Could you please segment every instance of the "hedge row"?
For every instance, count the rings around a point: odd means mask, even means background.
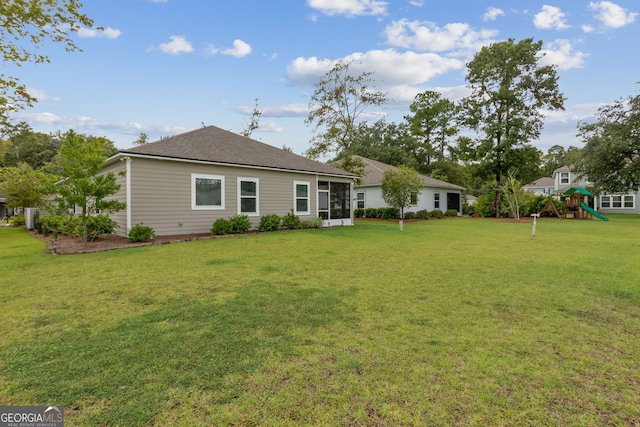
[[[383,207],[385,208],[369,208],[363,209],[359,208],[354,210],[354,217],[359,218],[395,219],[400,219],[399,209],[395,208]],[[441,218],[444,216],[457,216],[458,212],[454,209],[448,210],[444,213],[438,209],[432,211],[422,210],[415,212],[405,212],[404,219],[434,219]]]

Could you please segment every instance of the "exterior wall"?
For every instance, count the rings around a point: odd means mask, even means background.
[[[537,195],[553,195],[554,193],[554,187],[537,187],[525,186],[522,188],[526,191],[528,191],[532,192]]]
[[[309,215],[299,215],[301,219],[317,217],[317,175],[311,174],[184,162],[180,161],[131,157],[131,203],[129,207],[131,216],[131,226],[141,222],[153,228],[157,235],[168,235],[206,233],[210,232],[211,224],[218,218],[228,218],[239,214],[238,199],[238,177],[258,179],[258,215],[250,216],[253,228],[257,228],[261,215],[269,214],[286,215],[294,206],[294,181],[309,182]],[[224,176],[224,209],[208,210],[192,210],[192,174]],[[320,179],[336,182],[352,182],[344,178],[325,177]],[[126,225],[117,229],[119,235],[126,235]],[[121,199],[126,185],[123,185],[117,196]],[[121,224],[122,215],[118,215],[117,222]],[[126,213],[122,212],[123,217],[126,224]]]
[[[640,191],[633,193],[627,193],[623,195],[617,194],[617,196],[623,196],[622,199],[625,196],[631,196],[633,201],[633,207],[611,207],[603,207],[603,202],[602,198],[609,195],[605,195],[597,196],[594,201],[595,209],[604,214],[640,214]],[[613,205],[610,202],[609,205]]]
[[[431,211],[436,209],[434,205],[434,193],[440,193],[440,205],[439,209],[444,213],[447,209],[447,193],[452,193],[459,194],[461,204],[463,199],[462,192],[459,190],[440,188],[425,187],[418,195],[418,203],[405,209],[405,212],[416,212],[420,210],[424,210]],[[365,192],[365,208],[380,208],[388,206],[382,196],[382,191],[381,186],[373,186],[369,187],[356,187],[353,193]],[[461,211],[461,205],[457,209]]]
[[[105,174],[111,172],[115,175],[117,184],[119,184],[120,188],[118,192],[109,198],[111,200],[117,200],[123,203],[126,203],[126,161],[118,161],[107,166],[102,169],[101,174]],[[115,233],[120,236],[127,236],[128,231],[127,228],[127,214],[125,210],[114,213],[109,216],[118,224]]]

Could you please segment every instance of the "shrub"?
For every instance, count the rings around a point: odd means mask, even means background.
[[[489,194],[478,197],[474,205],[474,210],[475,214],[481,217],[490,217],[495,216],[495,211],[493,207],[493,204],[495,196],[492,194]]]
[[[356,208],[355,210],[354,208],[354,217],[357,218],[363,218],[363,217],[365,214],[365,209],[360,208]]]
[[[317,229],[322,228],[323,224],[323,222],[322,218],[311,218],[302,221],[302,228],[305,229]]]
[[[263,232],[274,231],[278,230],[281,224],[281,219],[279,215],[275,214],[266,214],[260,218],[259,227],[258,226],[259,231]]]
[[[366,208],[364,214],[366,218],[377,218],[377,209],[373,208]]]
[[[399,219],[400,217],[400,212],[398,208],[386,207],[388,208],[380,208],[381,214],[380,218],[385,219]]]
[[[300,218],[294,214],[292,209],[292,211],[291,212],[282,217],[282,225],[287,228],[292,229],[301,229],[302,227],[302,222]]]
[[[450,217],[456,217],[458,215],[458,211],[454,209],[448,209],[444,214],[445,216]]]
[[[229,220],[223,218],[219,218],[214,221],[210,230],[212,234],[220,235],[231,234],[232,230],[231,224]]]
[[[431,211],[428,213],[429,217],[430,218],[438,219],[443,217],[443,212],[439,209],[435,209]]]
[[[25,219],[24,215],[20,214],[18,215],[16,215],[10,218],[10,223],[14,225],[15,226],[20,226],[25,225]]]
[[[142,222],[133,226],[130,230],[128,234],[128,239],[134,242],[145,242],[151,240],[155,236],[155,232],[153,228],[149,226],[145,226]]]
[[[416,218],[421,219],[428,219],[429,215],[427,210],[420,210],[416,212]]]
[[[243,234],[250,230],[252,224],[247,215],[237,215],[230,218],[229,221],[231,228],[231,233],[236,234]]]
[[[49,215],[39,218],[38,224],[39,230],[43,235],[48,236],[50,233],[67,235],[73,237],[82,237],[84,233],[83,229],[82,218],[70,215]],[[87,217],[87,239],[93,240],[104,235],[109,235],[114,233],[117,223],[107,215],[100,214]]]
[[[114,233],[117,223],[113,220],[107,215],[101,214],[96,215],[92,215],[87,218],[87,236],[89,240],[93,240],[104,235],[109,235]],[[82,219],[79,217],[77,217],[80,232],[79,236],[83,236],[82,225]]]
[[[415,219],[416,217],[416,213],[414,212],[405,212],[404,217],[406,219]]]

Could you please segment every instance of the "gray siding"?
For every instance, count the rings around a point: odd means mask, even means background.
[[[110,172],[114,173],[117,182],[120,186],[119,192],[108,198],[111,200],[117,200],[123,203],[126,203],[126,175],[125,177],[126,163],[123,161],[119,161],[103,167],[101,174],[106,174]],[[118,224],[116,231],[116,235],[127,236],[126,209],[125,210],[114,213],[109,216]]]
[[[259,214],[263,215],[271,213],[281,215],[288,213],[294,207],[294,181],[308,181],[310,185],[310,215],[301,218],[315,217],[317,210],[317,175],[301,173],[216,165],[167,160],[161,160],[132,157],[131,165],[131,226],[141,222],[155,229],[157,235],[168,235],[202,233],[208,233],[214,220],[218,218],[227,218],[238,214],[238,177],[259,179]],[[193,210],[191,203],[191,175],[198,174],[224,176],[225,193],[224,210]],[[254,228],[258,226],[260,216],[251,216],[251,220]],[[347,178],[322,178],[338,182],[350,182]],[[126,234],[121,228],[118,235]],[[126,228],[126,212],[125,219],[122,223]],[[125,184],[120,191],[124,192]],[[122,197],[127,197],[125,192]]]

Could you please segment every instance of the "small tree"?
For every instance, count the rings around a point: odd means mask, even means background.
[[[80,215],[82,220],[83,230],[83,237],[86,245],[88,234],[88,217],[98,213],[106,215],[125,209],[125,204],[116,200],[108,200],[108,197],[116,193],[120,187],[113,173],[99,174],[106,158],[105,149],[111,142],[105,138],[86,137],[69,130],[60,149],[56,162],[60,172],[61,180],[51,191],[56,194],[55,200],[60,211],[68,211],[77,207],[81,209]]]
[[[349,148],[353,140],[356,124],[359,118],[368,108],[381,106],[387,100],[386,94],[376,90],[372,90],[367,86],[372,80],[373,72],[364,72],[356,77],[351,74],[350,69],[351,61],[339,61],[317,82],[309,105],[310,111],[306,120],[305,124],[314,124],[315,135],[311,142],[311,147],[306,151],[306,155],[311,158],[318,158],[331,152],[335,152],[339,155]]]
[[[0,169],[0,192],[6,196],[7,200],[7,206],[14,208],[18,208],[37,207],[42,205],[44,196],[46,193],[46,183],[51,181],[51,177],[38,170],[34,170],[31,166],[22,162],[15,166]]]
[[[500,186],[503,196],[507,202],[510,211],[514,219],[519,220],[520,218],[520,207],[524,200],[524,190],[521,182],[517,180],[514,173],[510,171],[504,183]]]
[[[382,185],[382,197],[389,206],[400,209],[400,220],[399,222],[400,230],[403,231],[404,208],[410,206],[412,199],[415,203],[417,200],[417,195],[423,186],[422,180],[416,171],[410,168],[403,166],[399,166],[398,168],[385,171],[383,176]]]

